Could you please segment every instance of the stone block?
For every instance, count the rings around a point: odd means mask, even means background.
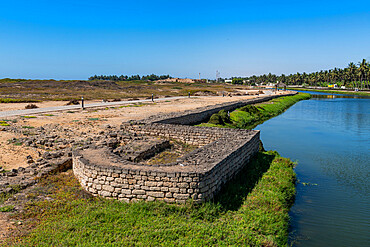
[[[103,190],[110,192],[113,192],[114,191],[114,187],[113,187],[109,185],[103,185],[102,187],[102,191]]]
[[[135,189],[132,191],[132,194],[137,195],[142,195],[146,194],[145,190],[141,190]]]
[[[163,198],[164,196],[164,192],[159,192],[149,191],[148,190],[147,195],[157,198]]]

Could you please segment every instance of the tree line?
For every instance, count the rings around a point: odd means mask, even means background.
[[[88,80],[100,80],[119,81],[136,81],[140,80],[147,81],[151,81],[167,79],[172,78],[170,75],[160,75],[160,76],[153,74],[149,75],[143,76],[142,77],[139,75],[130,75],[132,76],[122,75],[119,76],[115,75],[95,75],[88,78]]]
[[[356,64],[352,62],[348,64],[348,66],[344,68],[336,68],[328,70],[322,70],[317,72],[307,73],[300,73],[285,75],[286,74],[277,75],[269,73],[258,76],[254,75],[249,77],[235,77],[231,78],[233,84],[246,84],[250,85],[263,84],[271,83],[282,82],[288,85],[318,86],[326,87],[330,84],[336,84],[340,87],[341,86],[345,86],[349,88],[370,88],[369,82],[370,78],[370,63],[364,59]]]

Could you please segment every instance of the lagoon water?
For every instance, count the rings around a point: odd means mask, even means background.
[[[290,245],[297,246],[370,246],[370,98],[366,98],[354,96],[332,95],[323,93],[313,93],[313,99],[298,102],[284,113],[256,127],[261,131],[261,138],[266,150],[276,150],[283,156],[298,162],[296,169],[298,179],[296,201],[290,212],[291,220]]]

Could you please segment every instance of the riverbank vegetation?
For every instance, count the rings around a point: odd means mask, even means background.
[[[356,92],[352,91],[334,90],[317,89],[307,88],[298,88],[290,87],[287,89],[294,90],[307,91],[320,92],[332,94],[343,94],[354,95],[365,96],[369,96],[370,98],[370,91],[364,92],[358,91]]]
[[[74,177],[72,171],[47,177],[39,183],[39,187],[33,190],[28,196],[37,199],[39,194],[48,195],[48,200],[42,201],[30,201],[24,211],[14,216],[16,221],[23,222],[21,231],[9,241],[9,245],[20,246],[74,246],[82,243],[87,246],[226,246],[230,245],[239,246],[285,246],[287,242],[289,217],[288,212],[294,200],[296,178],[292,168],[294,164],[288,159],[280,157],[276,152],[259,152],[252,162],[232,181],[228,182],[226,186],[213,201],[196,205],[189,202],[184,205],[173,205],[160,202],[143,202],[126,204],[118,201],[92,197],[85,192]]]
[[[348,66],[344,68],[337,68],[326,70],[321,70],[316,72],[308,73],[303,72],[302,74],[298,72],[294,74],[284,75],[286,74],[277,75],[269,73],[258,76],[255,75],[247,77],[232,77],[233,83],[239,84],[243,84],[252,85],[261,84],[276,83],[277,81],[282,82],[288,85],[319,86],[324,87],[331,86],[336,83],[338,87],[344,86],[348,88],[370,89],[370,63],[364,59],[356,64],[352,62],[348,64]]]
[[[280,114],[293,105],[299,101],[308,99],[312,96],[307,93],[299,93],[293,96],[287,96],[273,99],[269,101],[254,105],[248,105],[237,109],[229,114],[223,110],[217,113],[212,115],[208,122],[209,123],[203,123],[197,126],[212,127],[219,127],[236,128],[251,129],[262,123],[267,120]]]

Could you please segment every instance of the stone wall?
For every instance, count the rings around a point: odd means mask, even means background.
[[[188,144],[198,146],[203,146],[212,142],[220,138],[229,131],[228,129],[212,128],[207,128],[207,131],[203,128],[195,128],[192,126],[179,125],[165,124],[152,123],[152,124],[141,125],[126,123],[121,124],[121,129],[128,131],[145,135],[154,136],[158,136],[166,138],[175,139],[179,140]]]
[[[160,123],[182,125],[195,125],[206,121],[214,114],[221,110],[230,111],[230,112],[238,108],[251,104],[255,104],[271,100],[272,99],[281,97],[290,96],[297,94],[297,92],[293,92],[289,94],[277,95],[264,96],[257,98],[232,102],[230,102],[202,107],[193,110],[189,110],[182,112],[177,112],[166,114],[159,115],[148,118],[141,122],[148,123]]]
[[[203,127],[190,126],[205,121],[213,114],[221,110],[231,111],[243,106],[263,102],[277,97],[293,95],[293,93],[288,95],[278,95],[236,102],[227,103],[204,107],[180,113],[174,113],[156,116],[140,121],[133,121],[122,123],[120,133],[131,133],[143,136],[155,136],[167,139],[174,139],[200,147],[170,164],[148,165],[126,159],[114,153],[112,148],[93,147],[73,151],[73,172],[85,189],[94,195],[131,202],[139,200],[161,200],[169,202],[183,203],[187,200],[191,199],[198,203],[213,198],[223,185],[237,174],[244,166],[248,165],[249,159],[259,151],[259,131],[234,129]]]
[[[213,198],[223,185],[241,170],[258,150],[259,146],[259,131],[216,129],[222,133],[219,139],[206,145],[179,159],[175,163],[152,166],[127,161],[114,154],[108,149],[101,149],[76,150],[73,154],[73,172],[85,189],[95,195],[122,200],[128,202],[139,200],[163,200],[167,202],[184,203],[187,199],[192,199],[196,202],[201,202]],[[215,131],[215,128],[187,127],[198,129],[193,132],[201,132],[205,135]],[[165,126],[155,125],[161,128]]]

